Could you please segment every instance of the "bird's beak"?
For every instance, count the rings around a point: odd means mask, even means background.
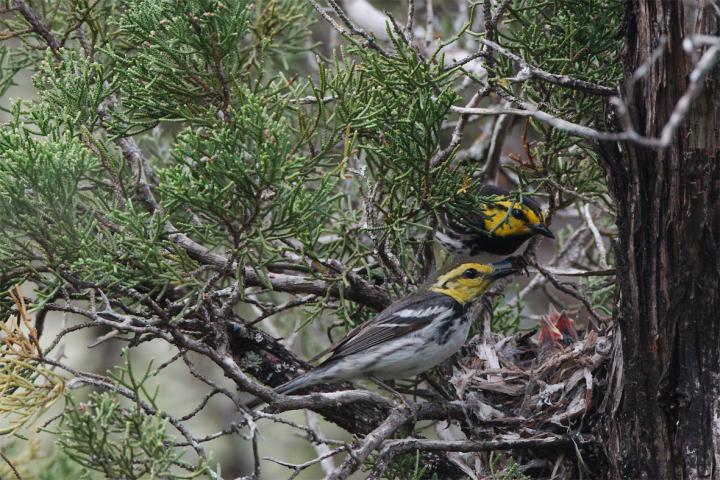
[[[535,225],[530,227],[533,231],[546,237],[553,239],[555,238],[555,235],[551,232],[547,226],[543,224],[538,224],[540,225]]]
[[[524,267],[524,263],[521,257],[511,257],[504,260],[491,263],[493,270],[489,277],[493,280],[497,280],[506,276],[514,274],[520,271]]]
[[[554,346],[558,347],[562,346],[563,335],[547,316],[542,318],[541,331],[537,341],[541,347],[550,347]]]

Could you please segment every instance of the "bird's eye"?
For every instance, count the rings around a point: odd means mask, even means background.
[[[512,214],[513,217],[519,219],[524,219],[525,217],[524,213],[521,210],[517,209],[513,209]]]
[[[473,268],[469,268],[471,269],[467,269],[463,274],[463,277],[471,279],[476,278],[479,274],[479,272],[475,269]]]

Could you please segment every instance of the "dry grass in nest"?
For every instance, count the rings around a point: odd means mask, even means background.
[[[595,449],[580,444],[591,439],[596,418],[595,414],[603,399],[611,350],[611,338],[591,330],[585,338],[565,347],[544,350],[527,334],[518,334],[508,337],[495,336],[474,346],[474,354],[466,355],[451,380],[459,397],[476,406],[474,413],[478,418],[507,419],[512,426],[483,426],[469,434],[475,439],[494,440],[547,439],[562,434],[578,440],[570,448],[535,451],[515,451],[512,455],[515,468],[532,477],[575,478],[584,473],[592,478],[592,472],[585,472],[583,457]]]

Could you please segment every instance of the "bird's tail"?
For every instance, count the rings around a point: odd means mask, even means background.
[[[314,385],[319,383],[318,376],[316,370],[311,370],[275,388],[274,392],[282,394],[290,393],[297,390]]]
[[[274,388],[275,393],[285,394],[321,383],[325,381],[324,376],[324,370],[322,367],[318,367],[303,374],[289,381]],[[246,404],[246,407],[252,409],[265,402],[259,398]]]

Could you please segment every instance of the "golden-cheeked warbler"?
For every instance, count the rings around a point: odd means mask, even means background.
[[[528,195],[522,195],[521,201],[507,189],[482,184],[477,191],[478,195],[490,197],[489,201],[482,204],[479,212],[466,214],[461,217],[445,214],[441,218],[441,224],[436,234],[436,239],[453,254],[474,256],[482,252],[500,255],[507,255],[512,253],[535,234],[539,234],[551,238],[555,237],[546,224],[546,218],[539,204]]]
[[[467,307],[487,290],[495,280],[518,272],[524,265],[520,258],[510,258],[490,264],[472,263],[462,263],[439,277],[429,289],[398,300],[373,319],[356,328],[329,349],[333,354],[315,368],[276,388],[277,393],[287,393],[318,384],[367,377],[383,380],[409,377],[425,371],[445,360],[461,348],[467,338],[471,323],[467,315]]]

